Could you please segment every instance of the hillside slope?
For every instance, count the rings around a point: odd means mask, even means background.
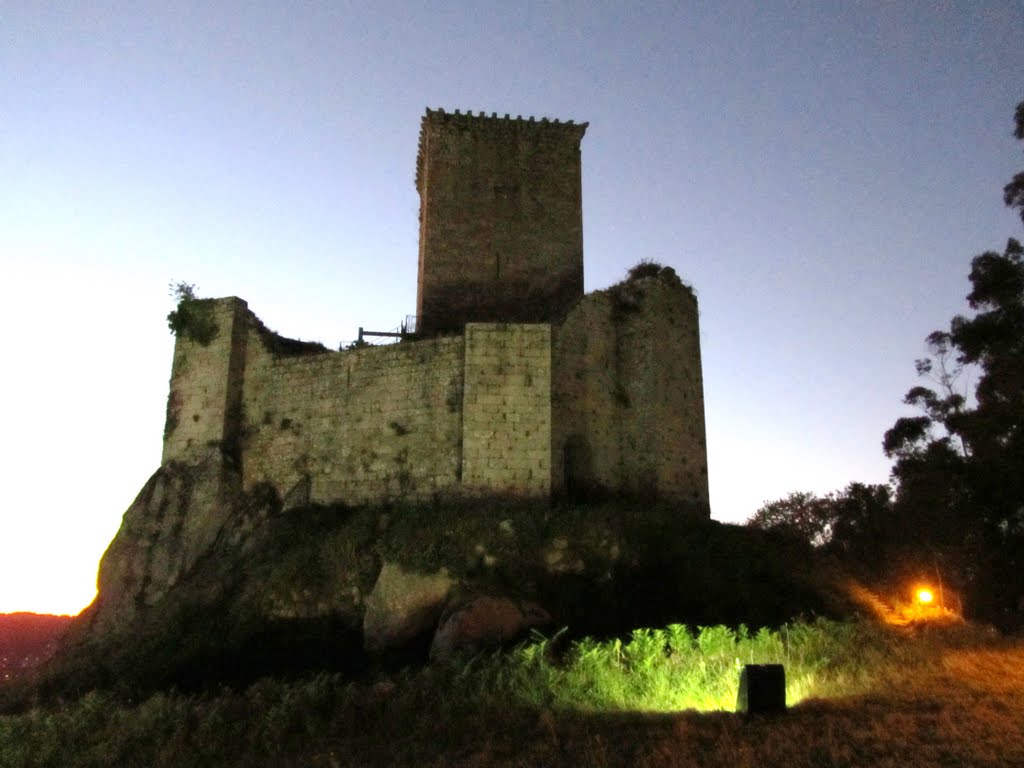
[[[57,647],[58,641],[70,623],[73,617],[21,612],[0,615],[0,680],[8,680],[18,676],[35,667],[52,656]]]

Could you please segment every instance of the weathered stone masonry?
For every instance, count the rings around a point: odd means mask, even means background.
[[[415,183],[421,200],[417,313],[421,333],[460,332],[466,322],[558,322],[583,294],[583,240],[580,143],[588,125],[544,120],[504,119],[428,110],[422,121]]]
[[[462,482],[467,491],[499,490],[532,495],[548,495],[551,490],[551,326],[468,324],[466,331]]]
[[[706,509],[708,502],[707,469],[703,393],[696,298],[691,291],[674,280],[644,278],[591,294],[573,308],[564,324],[557,328],[553,347],[552,406],[554,412],[552,474],[560,490],[597,487],[634,494],[674,498]]]
[[[209,443],[224,444],[240,463],[246,488],[269,481],[284,498],[294,489],[306,487],[309,501],[327,503],[341,500],[360,502],[388,498],[427,496],[458,483],[460,463],[463,340],[458,337],[341,352],[283,355],[268,348],[258,320],[239,298],[215,300],[218,335],[207,348],[190,339],[178,338],[169,400],[177,409],[176,423],[165,438],[163,461],[199,456]],[[229,346],[244,363],[232,369],[220,364]],[[216,407],[229,391],[238,394],[238,406]]]
[[[211,444],[219,446],[238,463],[246,489],[268,482],[287,503],[360,503],[495,493],[541,497],[596,489],[673,498],[708,514],[707,465],[696,296],[668,270],[633,279],[583,297],[579,144],[587,125],[475,117],[427,111],[421,131],[416,183],[421,195],[419,276],[420,340],[335,352],[274,337],[237,297],[206,302],[218,331],[206,346],[180,334],[174,352],[163,460],[198,461]]]
[[[219,333],[207,347],[183,337],[176,344],[163,461],[198,459],[210,445],[222,445],[240,464],[246,488],[269,482],[284,499],[300,488],[303,501],[354,503],[495,492],[533,496],[595,488],[668,497],[707,507],[707,484],[702,391],[695,300],[686,288],[649,277],[583,298],[560,327],[543,324],[468,324],[463,335],[352,350],[288,356],[269,349],[259,321],[237,297],[212,301]]]

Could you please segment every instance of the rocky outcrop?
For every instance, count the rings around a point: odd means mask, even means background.
[[[218,448],[210,447],[196,464],[169,462],[154,473],[124,515],[120,530],[101,560],[98,578],[99,594],[92,619],[94,629],[102,634],[126,627],[149,607],[158,604],[210,550],[238,510],[240,477]]]
[[[261,485],[244,492],[236,464],[215,445],[192,462],[169,461],[149,479],[123,517],[120,530],[100,561],[99,594],[93,604],[74,620],[52,670],[53,690],[80,689],[112,684],[138,690],[171,685],[199,687],[221,681],[246,681],[260,675],[350,666],[361,651],[362,602],[380,568],[371,546],[372,528],[345,509],[302,508],[286,512],[272,490]]]
[[[684,513],[673,519],[669,507],[651,515],[650,502],[616,500],[556,507],[498,497],[467,502],[437,501],[417,506],[351,507],[310,505],[301,483],[283,502],[269,486],[243,490],[236,463],[213,445],[190,463],[168,462],[151,477],[129,509],[100,566],[98,599],[71,625],[62,651],[52,662],[53,695],[111,685],[142,691],[172,685],[184,688],[250,681],[258,676],[365,668],[370,653],[381,663],[449,660],[520,639],[533,627],[569,628],[572,633],[598,635],[679,621],[706,624],[724,622],[766,624],[808,611],[829,612],[794,572],[792,562],[810,562],[809,555],[759,533],[703,521]]]
[[[431,661],[446,662],[468,652],[474,652],[519,639],[530,629],[551,623],[551,615],[535,602],[494,594],[482,594],[471,584],[454,580],[445,568],[432,574],[409,571],[396,563],[387,562],[383,565],[373,590],[367,599],[363,625],[364,648],[371,653],[379,653],[405,647],[418,639],[432,634],[429,656]]]
[[[399,647],[411,641],[418,636],[433,630],[442,611],[445,601],[455,582],[444,569],[435,573],[427,574],[406,571],[397,563],[384,563],[372,592],[367,599],[363,624],[364,646],[369,652],[378,652]]]
[[[448,662],[463,654],[476,652],[520,639],[532,628],[543,626],[551,622],[551,616],[537,603],[508,597],[480,595],[449,608],[437,629],[430,648],[430,660],[437,662]]]

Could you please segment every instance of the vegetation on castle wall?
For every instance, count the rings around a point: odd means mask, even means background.
[[[683,288],[693,296],[693,288],[684,282],[677,274],[673,268],[650,260],[642,260],[628,270],[626,278],[606,289],[612,303],[613,316],[620,320],[639,311],[644,290],[639,286],[642,280],[654,279],[673,287]]]
[[[198,299],[196,292],[196,286],[185,282],[179,282],[171,285],[171,294],[177,301],[176,308],[167,315],[168,327],[175,336],[193,341],[205,346],[209,345],[216,336],[219,329],[213,314],[215,309],[211,299]]]
[[[684,284],[672,267],[666,266],[651,260],[644,259],[639,262],[628,270],[625,282],[631,282],[646,278],[655,278],[676,286],[686,286],[692,293],[692,288]]]
[[[299,340],[285,337],[266,327],[260,320],[255,319],[255,328],[264,346],[276,357],[294,357],[323,354],[332,351],[320,342]]]

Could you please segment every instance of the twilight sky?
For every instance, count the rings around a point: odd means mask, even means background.
[[[968,260],[1021,234],[1020,221],[1001,203],[1001,188],[1024,163],[1011,134],[1013,108],[1024,96],[1024,2],[847,2],[561,3],[222,2],[126,3],[8,0],[0,3],[0,244],[7,289],[0,304],[3,500],[0,515],[0,610],[78,612],[94,595],[96,565],[136,493],[158,465],[173,340],[166,327],[170,281],[197,283],[202,296],[237,295],[278,332],[335,346],[364,327],[390,330],[415,309],[418,202],[413,180],[420,117],[426,106],[590,121],[582,146],[586,286],[606,288],[641,258],[669,264],[697,290],[700,303],[712,510],[718,520],[741,521],[765,502],[798,490],[829,492],[854,481],[886,482],[889,468],[879,441],[898,416],[926,335],[966,308]]]

